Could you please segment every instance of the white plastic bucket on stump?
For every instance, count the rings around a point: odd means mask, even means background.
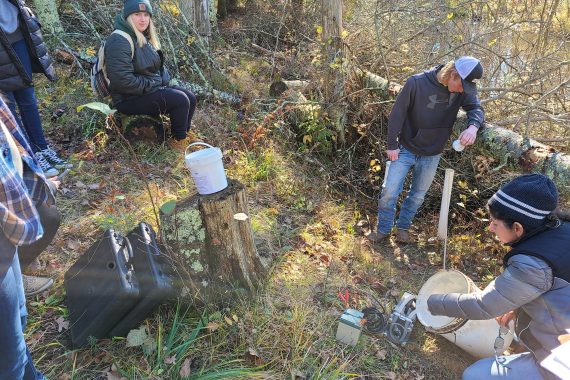
[[[228,186],[227,179],[223,166],[221,149],[202,142],[191,143],[186,149],[185,154],[185,164],[192,176],[196,185],[199,194],[204,195],[212,194],[220,191],[224,189]],[[197,145],[203,145],[209,147],[188,154],[188,149]]]
[[[427,300],[431,294],[462,293],[472,293],[481,291],[469,277],[456,270],[439,271],[427,280],[419,291],[416,301],[417,319],[425,326],[428,331],[439,334],[477,358],[494,357],[494,343],[499,331],[499,325],[495,319],[485,320],[469,320],[444,316],[435,316],[430,313],[427,306]],[[508,348],[513,338],[512,332],[503,337],[505,341],[504,349]]]

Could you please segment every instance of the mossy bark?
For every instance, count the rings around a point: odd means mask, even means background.
[[[553,148],[532,139],[526,138],[515,132],[501,127],[495,126],[490,123],[486,123],[485,128],[479,132],[477,143],[482,144],[497,158],[505,162],[509,162],[518,166],[524,172],[539,172],[548,176],[553,179],[557,185],[559,192],[566,195],[570,194],[570,156],[562,152],[558,152]],[[466,114],[461,110],[455,124],[454,128],[459,131],[463,130],[466,126]]]
[[[194,195],[179,201],[171,201],[162,206],[160,212],[162,239],[169,253],[176,263],[178,271],[181,275],[185,291],[193,297],[198,297],[205,303],[220,303],[232,298],[237,293],[246,293],[254,291],[262,282],[266,274],[254,244],[253,235],[247,209],[247,200],[244,186],[236,181],[230,181],[228,188],[218,193],[210,195]]]
[[[161,239],[165,246],[167,253],[173,261],[176,272],[182,283],[183,294],[198,298],[203,301],[207,300],[206,291],[211,284],[207,261],[207,254],[205,248],[205,230],[198,207],[199,197],[195,195],[179,201],[170,201],[161,206],[160,211],[161,233]]]
[[[42,24],[43,28],[53,34],[58,36],[62,36],[64,34],[64,30],[59,17],[57,6],[55,1],[47,0],[34,0],[33,2],[35,11],[37,12],[37,15]]]

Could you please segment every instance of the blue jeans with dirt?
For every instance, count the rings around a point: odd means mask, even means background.
[[[0,379],[21,380],[45,380],[45,378],[34,366],[24,338],[24,330],[26,325],[27,315],[22,277],[19,263],[18,256],[6,248],[10,245],[5,238],[0,241],[0,254],[13,254],[13,258],[11,263],[4,275],[0,274]]]
[[[410,170],[412,170],[412,180],[411,185],[406,197],[401,206],[399,216],[395,227],[400,230],[409,230],[416,212],[423,202],[424,198],[434,179],[441,155],[427,156],[420,156],[414,154],[403,147],[400,147],[400,152],[397,160],[391,162],[386,180],[384,184],[378,204],[378,220],[377,231],[384,234],[389,234],[393,226],[396,212],[396,204],[404,186],[404,182]]]

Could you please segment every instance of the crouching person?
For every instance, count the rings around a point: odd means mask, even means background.
[[[503,244],[512,247],[503,259],[504,271],[480,293],[460,294],[453,293],[431,295],[427,302],[431,314],[478,320],[496,318],[500,325],[506,327],[511,320],[515,320],[515,331],[528,351],[520,354],[481,359],[466,369],[463,374],[463,379],[475,380],[496,379],[559,379],[555,375],[540,366],[540,362],[550,354],[552,350],[560,345],[558,338],[570,328],[570,222],[557,211],[558,193],[554,183],[548,178],[539,174],[530,174],[516,178],[501,188],[488,202],[490,217],[490,229]]]

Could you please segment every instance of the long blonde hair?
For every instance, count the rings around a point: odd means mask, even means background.
[[[447,86],[449,81],[453,75],[459,75],[455,67],[455,61],[451,61],[444,65],[444,66],[438,73],[438,78],[439,82],[445,86]]]
[[[160,50],[161,45],[157,34],[154,25],[152,18],[150,18],[149,23],[148,29],[149,40],[148,42],[153,46],[155,50]],[[137,42],[139,47],[143,47],[147,42],[147,38],[142,34],[144,33],[139,32],[134,23],[133,18],[133,13],[127,17],[127,20],[126,20],[133,30],[137,38]]]

